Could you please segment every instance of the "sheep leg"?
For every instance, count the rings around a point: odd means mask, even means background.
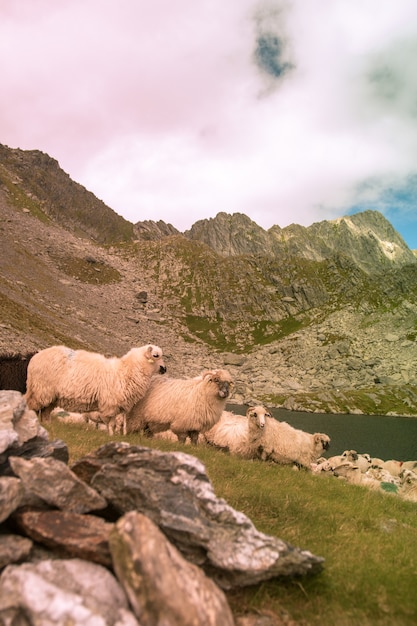
[[[51,413],[54,408],[55,408],[55,404],[50,404],[49,406],[41,408],[38,413],[41,422],[51,422]]]
[[[190,438],[191,442],[193,445],[197,445],[198,441],[199,431],[197,430],[191,430],[187,433]],[[186,437],[185,435],[184,439],[184,443],[185,443]]]

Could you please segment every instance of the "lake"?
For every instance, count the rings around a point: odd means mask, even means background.
[[[340,454],[345,450],[353,449],[361,453],[368,453],[373,457],[377,457],[385,460],[394,459],[403,461],[410,460],[417,460],[417,417],[401,417],[368,415],[322,414],[298,412],[275,408],[270,411],[276,419],[287,422],[294,427],[310,433],[319,432],[326,433],[331,439],[330,447],[325,456],[331,456]],[[245,414],[247,407],[232,405],[227,409],[237,414]]]

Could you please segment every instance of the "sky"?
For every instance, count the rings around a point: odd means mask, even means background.
[[[129,221],[162,220],[185,232],[198,220],[212,218],[219,212],[244,213],[264,229],[296,223],[306,226],[368,209],[380,210],[413,250],[417,245],[417,0],[119,0],[0,0],[0,142],[10,147],[47,152],[75,180]]]

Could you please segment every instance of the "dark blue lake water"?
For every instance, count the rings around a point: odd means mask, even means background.
[[[285,421],[294,427],[311,433],[318,432],[326,433],[331,439],[331,444],[326,456],[332,456],[341,453],[345,450],[352,449],[384,460],[393,459],[404,461],[409,460],[417,460],[417,418],[384,416],[323,414],[296,412],[283,409],[272,409],[273,416],[280,421]],[[228,409],[237,414],[245,414],[246,410],[244,406],[231,405]]]

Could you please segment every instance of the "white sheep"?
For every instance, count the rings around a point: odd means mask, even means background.
[[[29,362],[25,399],[29,408],[40,412],[41,419],[49,419],[51,411],[57,406],[68,411],[83,412],[99,411],[102,422],[106,423],[109,434],[113,434],[117,416],[121,413],[126,414],[145,393],[153,376],[166,371],[161,348],[148,344],[142,347],[134,348],[120,358],[115,357],[107,358],[100,354],[79,350],[73,350],[63,346],[53,346],[35,354]],[[125,423],[123,429],[125,434]]]
[[[334,471],[337,467],[344,466],[348,464],[353,466],[358,467],[363,465],[361,457],[355,450],[345,450],[342,454],[329,457],[330,458],[319,458],[314,464],[313,470],[317,473],[321,471]]]
[[[387,470],[392,476],[397,477],[399,476],[402,470],[403,466],[403,462],[401,461],[394,460],[390,460],[384,461],[383,465],[383,469]]]
[[[271,418],[271,415],[265,407],[259,405],[257,406],[248,408],[245,416],[237,415],[228,411],[223,411],[219,421],[208,431],[204,435],[206,442],[211,445],[223,450],[228,451],[232,454],[241,456],[245,458],[253,458],[256,456],[260,438],[263,436],[266,423],[266,418]]]
[[[404,469],[400,474],[400,479],[401,483],[399,488],[398,493],[403,499],[414,502],[417,502],[417,474],[415,471],[408,469]]]
[[[185,443],[186,437],[190,437],[191,443],[196,444],[198,439],[198,435],[208,430],[219,420],[234,385],[233,380],[229,372],[223,369],[218,369],[203,372],[199,377],[191,379],[154,378],[143,398],[139,400],[127,415],[127,433],[142,431],[151,437],[156,433],[170,429],[178,438],[181,443]]]
[[[263,460],[270,460],[276,463],[283,464],[293,464],[305,467],[311,470],[311,464],[315,463],[318,458],[322,456],[324,450],[329,449],[330,439],[328,435],[321,433],[317,433],[311,434],[295,428],[284,422],[279,421],[273,418],[267,418],[266,429],[265,435],[262,439],[261,444],[258,450],[258,456]]]

